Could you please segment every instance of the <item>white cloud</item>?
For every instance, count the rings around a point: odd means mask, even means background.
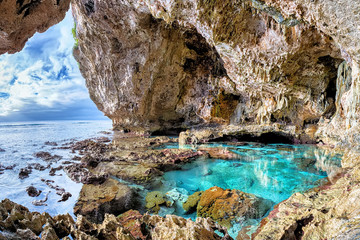
[[[42,112],[46,109],[55,111],[76,105],[78,109],[81,104],[89,108],[89,98],[87,90],[85,86],[85,82],[80,73],[76,62],[72,55],[72,49],[74,45],[74,41],[71,30],[74,25],[70,10],[62,22],[52,27],[44,33],[34,35],[27,43],[25,47],[21,52],[11,55],[7,54],[0,56],[0,92],[4,97],[0,97],[0,116],[8,116],[15,112],[30,111],[36,112],[37,111]]]

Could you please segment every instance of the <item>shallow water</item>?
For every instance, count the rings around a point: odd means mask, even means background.
[[[185,165],[182,170],[173,171],[165,173],[162,179],[162,186],[155,189],[163,192],[167,192],[169,196],[175,196],[182,195],[181,199],[176,204],[175,209],[169,209],[163,208],[161,212],[163,214],[173,213],[188,218],[196,218],[196,214],[186,215],[181,207],[183,199],[187,199],[187,196],[197,191],[203,191],[215,186],[225,189],[237,189],[247,193],[251,193],[263,198],[273,201],[274,205],[288,198],[295,192],[302,192],[319,185],[330,172],[335,171],[341,166],[341,154],[334,154],[326,150],[309,145],[267,144],[249,143],[242,146],[237,146],[222,144],[214,144],[202,145],[206,147],[218,147],[225,148],[237,154],[237,159],[232,160],[212,159],[204,159]],[[261,219],[254,219],[244,222],[239,222],[229,231],[234,238],[242,226],[252,225],[254,229]],[[168,148],[178,148],[177,143],[165,146]]]
[[[70,180],[62,170],[56,172],[56,176],[49,176],[49,169],[42,171],[33,170],[29,177],[22,180],[18,178],[19,170],[31,163],[39,163],[45,166],[49,163],[33,156],[34,153],[41,151],[49,151],[52,155],[56,154],[64,157],[58,163],[54,163],[51,167],[56,167],[63,161],[70,160],[74,155],[67,149],[54,149],[73,140],[81,140],[94,137],[111,136],[100,133],[100,131],[107,131],[111,130],[111,121],[50,121],[46,122],[0,123],[0,147],[6,151],[0,153],[0,164],[6,166],[17,164],[13,170],[5,170],[0,176],[0,200],[7,198],[15,202],[28,207],[30,211],[47,212],[53,215],[68,213],[73,214],[73,207],[78,197],[82,184],[78,184]],[[47,179],[55,181],[54,185],[62,187],[73,195],[65,202],[57,202],[61,197],[55,193],[55,190],[49,188],[45,183],[41,182],[41,178]],[[25,189],[31,184],[43,192],[39,197],[32,198],[28,195]],[[48,197],[47,206],[35,206],[30,202],[37,200],[44,199],[47,192],[51,191]],[[56,142],[59,146],[50,146],[43,144],[47,141]]]

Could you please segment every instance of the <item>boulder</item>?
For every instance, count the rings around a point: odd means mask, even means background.
[[[200,200],[197,206],[197,213],[198,217],[209,217],[224,226],[228,227],[232,227],[232,221],[236,221],[236,218],[260,218],[269,210],[272,205],[272,202],[255,196],[255,195],[247,193],[237,190],[224,189],[215,186],[209,189],[202,193]]]
[[[132,208],[136,202],[135,194],[131,188],[126,185],[121,183],[116,180],[109,178],[103,184],[99,185],[88,184],[84,184],[81,191],[77,202],[74,208],[74,213],[77,215],[83,215],[90,220],[94,222],[102,222],[104,218],[105,213],[119,214],[128,210]]]

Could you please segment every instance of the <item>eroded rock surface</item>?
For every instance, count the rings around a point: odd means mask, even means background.
[[[77,215],[83,215],[90,219],[91,221],[96,222],[100,222],[103,220],[105,213],[119,214],[126,211],[131,209],[137,202],[136,200],[135,193],[127,185],[119,183],[117,180],[111,179],[107,179],[104,183],[100,185],[86,184],[82,187],[78,200],[74,208],[74,213]]]
[[[228,240],[232,239],[224,228],[220,226],[210,219],[198,218],[195,223],[189,219],[187,220],[181,217],[169,215],[165,218],[157,216],[143,215],[136,211],[131,210],[118,217],[110,214],[105,214],[103,221],[99,224],[88,221],[84,216],[78,215],[76,223],[69,214],[52,217],[46,213],[41,214],[36,212],[31,212],[26,208],[6,199],[0,202],[0,239],[11,239],[16,240],[20,239],[39,240],[41,235],[42,240],[68,239],[81,240],[96,240],[100,239],[113,240],[128,240],[143,239],[152,240],[159,239],[163,240],[172,239],[190,239],[194,240],[203,239],[219,239]],[[219,236],[215,231],[222,232],[223,237]]]
[[[36,0],[5,0],[0,2],[0,54],[7,53],[14,53],[20,51],[24,46],[27,40],[37,32],[43,32],[53,25],[61,21],[64,17],[69,8],[70,0],[46,0],[42,1]]]
[[[358,42],[360,18],[357,10],[360,6],[358,1],[324,1],[297,0],[293,2],[248,0],[239,1],[231,0],[210,2],[202,0],[190,1],[175,0],[137,1],[128,0],[119,2],[94,0],[90,4],[86,1],[77,1],[73,6],[73,12],[76,19],[79,48],[74,51],[90,91],[90,95],[100,110],[112,119],[116,127],[135,131],[177,129],[196,124],[218,123],[223,124],[267,124],[273,122],[294,127],[296,137],[302,131],[315,140],[330,143],[346,142],[355,143],[358,131],[358,116],[356,110],[360,103],[358,93],[360,47]],[[351,136],[345,139],[337,130],[338,126]]]

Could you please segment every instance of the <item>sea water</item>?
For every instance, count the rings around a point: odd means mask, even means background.
[[[166,215],[170,213],[182,216],[186,218],[196,219],[196,213],[187,215],[182,208],[182,202],[190,195],[198,191],[204,191],[214,186],[220,187],[224,189],[236,189],[248,193],[252,193],[259,197],[271,200],[274,205],[288,198],[295,192],[303,192],[311,188],[318,186],[323,183],[327,176],[332,173],[338,171],[341,166],[341,161],[342,155],[334,152],[311,145],[268,144],[250,143],[241,144],[240,146],[229,145],[225,143],[214,143],[201,146],[199,147],[207,147],[224,148],[236,154],[236,158],[231,160],[215,159],[209,158],[200,160],[187,164],[180,170],[166,172],[162,178],[162,185],[154,190],[162,191],[171,197],[175,195],[175,200],[178,199],[173,209],[162,208],[160,214]],[[233,228],[229,229],[230,234],[235,238],[239,230],[244,226],[251,225],[254,231],[261,219],[249,219],[243,222],[240,221],[234,224]],[[178,144],[171,144],[164,147],[167,148],[178,148]]]
[[[30,209],[30,211],[47,212],[53,215],[69,213],[73,216],[73,209],[81,189],[82,185],[71,181],[62,170],[56,172],[56,176],[49,176],[49,169],[42,171],[33,170],[29,177],[24,179],[19,179],[19,173],[20,169],[26,167],[32,163],[39,163],[47,167],[48,162],[35,157],[34,153],[44,151],[59,155],[63,157],[58,163],[54,163],[52,167],[59,166],[61,162],[69,160],[74,156],[69,149],[57,149],[64,144],[89,138],[105,136],[111,138],[111,135],[102,133],[105,131],[110,131],[112,127],[111,121],[51,121],[47,122],[18,122],[0,123],[0,148],[6,151],[0,152],[0,164],[4,166],[16,165],[13,170],[5,170],[0,176],[0,201],[6,198],[23,205]],[[61,197],[57,195],[55,190],[48,187],[45,183],[41,181],[42,178],[48,180],[54,180],[53,184],[63,188],[73,195],[66,202],[58,202]],[[41,195],[37,197],[29,197],[25,188],[31,185],[42,191]],[[42,200],[49,191],[47,206],[34,206],[31,202],[35,200]],[[58,146],[53,146],[45,145],[46,141],[56,142]]]

